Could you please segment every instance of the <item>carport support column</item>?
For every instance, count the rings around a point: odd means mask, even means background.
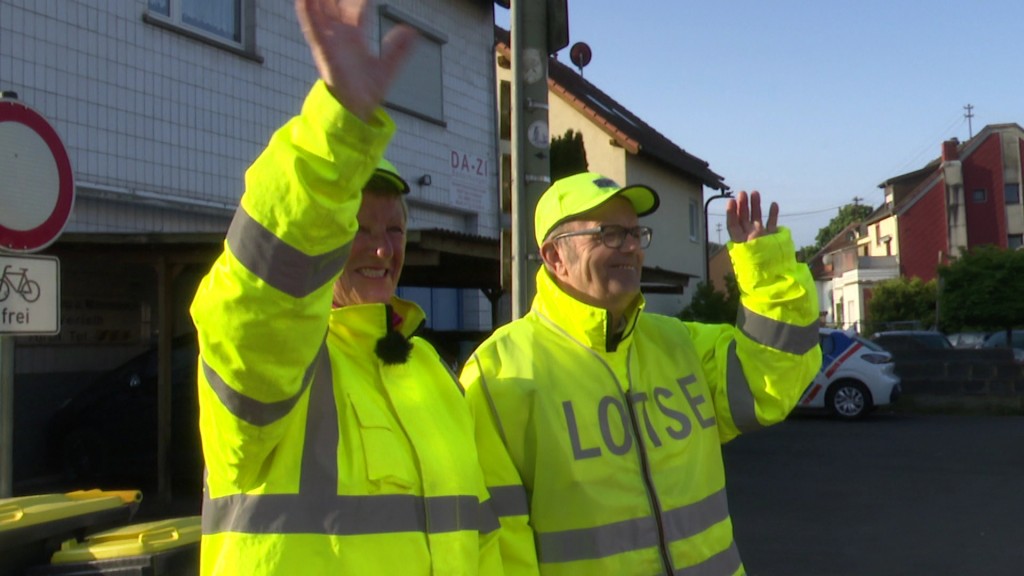
[[[0,335],[0,498],[8,498],[13,496],[13,425],[14,411],[13,407],[14,393],[14,342],[13,337]]]
[[[171,309],[174,272],[169,269],[167,259],[162,256],[157,259],[158,325],[157,424],[158,428],[157,441],[157,498],[162,506],[172,502],[171,483],[170,451],[172,430],[171,421],[172,417],[171,344],[174,333],[173,318]]]

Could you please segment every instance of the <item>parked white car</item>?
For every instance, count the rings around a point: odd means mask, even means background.
[[[855,334],[834,329],[820,328],[819,333],[822,356],[822,367],[796,406],[801,409],[825,409],[837,417],[850,420],[861,418],[876,407],[890,404],[898,398],[901,392],[900,379],[895,373],[891,354],[876,344]]]

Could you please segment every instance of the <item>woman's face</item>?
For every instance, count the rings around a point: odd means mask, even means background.
[[[342,273],[334,287],[334,306],[339,307],[356,304],[387,303],[395,293],[404,262],[406,242],[406,213],[402,198],[396,194],[368,191],[363,193],[361,205],[357,216],[358,230],[352,242],[349,256]]]

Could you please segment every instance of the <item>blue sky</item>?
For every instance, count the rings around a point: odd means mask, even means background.
[[[1021,44],[1024,3],[1019,0],[931,1],[738,0],[662,1],[569,0],[570,44],[582,41],[590,46],[594,57],[582,75],[685,150],[707,161],[734,191],[759,189],[765,199],[780,203],[780,222],[792,229],[797,247],[812,244],[819,229],[856,197],[875,207],[883,202],[882,181],[919,168],[940,154],[942,140],[954,137],[967,140],[970,130],[964,106],[973,105],[973,134],[988,124],[1024,123],[1024,51]],[[724,228],[724,200],[710,204],[710,239],[728,238]],[[497,24],[508,27],[510,12],[496,7]],[[568,47],[558,57],[569,65]]]

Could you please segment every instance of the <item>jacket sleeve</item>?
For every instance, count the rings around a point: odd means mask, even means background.
[[[466,396],[474,422],[477,447],[484,476],[490,496],[491,506],[498,518],[501,526],[498,537],[505,576],[527,576],[539,574],[539,569],[533,531],[529,521],[529,503],[527,491],[508,449],[504,432],[498,417],[492,409],[493,401],[487,386],[487,375],[479,357],[474,354],[463,368],[460,380],[466,391]]]
[[[328,327],[333,283],[344,267],[348,246],[356,231],[362,185],[369,179],[395,128],[382,109],[366,124],[343,109],[319,80],[306,98],[301,113],[275,132],[266,148],[245,173],[245,191],[228,232],[224,250],[200,284],[191,307],[200,347],[199,379],[200,417],[205,454],[211,478],[233,477],[243,490],[281,437],[295,403],[303,391]],[[211,482],[211,496],[217,496],[217,487]]]
[[[730,243],[728,247],[740,292],[740,303],[736,326],[687,323],[697,348],[713,398],[720,437],[725,442],[742,433],[755,430],[784,420],[820,368],[821,354],[818,342],[818,303],[816,290],[808,266],[797,261],[789,229],[781,228],[776,233],[743,243]]]

